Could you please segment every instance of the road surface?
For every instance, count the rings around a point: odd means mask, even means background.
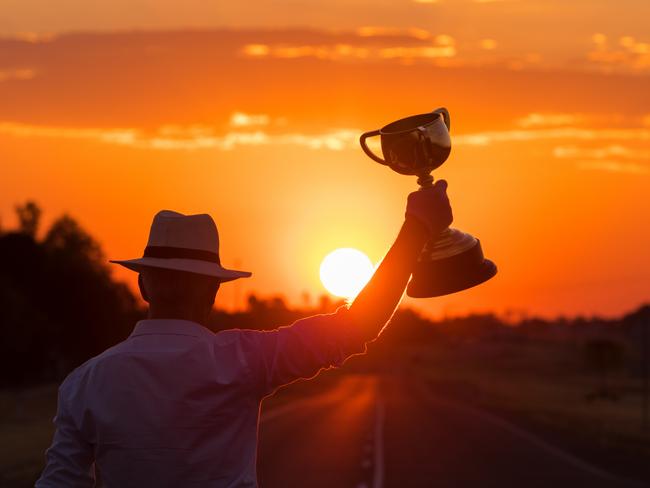
[[[263,412],[260,433],[258,475],[261,488],[339,488],[380,488],[433,487],[440,488],[491,487],[614,488],[638,485],[624,483],[505,421],[472,407],[436,397],[423,385],[404,376],[383,376],[362,375],[347,377],[324,394]]]

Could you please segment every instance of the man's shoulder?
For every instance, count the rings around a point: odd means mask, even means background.
[[[78,386],[80,382],[85,380],[93,371],[97,366],[113,356],[123,351],[126,340],[125,340],[108,348],[101,353],[87,360],[69,373],[62,383],[60,387],[61,390],[67,390]]]

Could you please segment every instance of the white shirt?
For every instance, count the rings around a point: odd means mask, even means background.
[[[365,352],[365,342],[347,319],[347,309],[343,306],[334,314],[313,316],[272,331],[230,330],[215,334],[197,323],[179,320],[145,320],[138,322],[129,338],[82,365],[70,374],[60,387],[53,443],[46,453],[47,465],[35,487],[93,487],[95,467],[105,487],[255,487],[258,418],[261,399],[279,387],[300,378],[312,377],[323,368],[341,365],[349,355]]]

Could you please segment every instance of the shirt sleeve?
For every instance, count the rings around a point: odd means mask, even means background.
[[[290,325],[270,331],[243,331],[243,349],[256,383],[261,390],[262,395],[270,394],[281,386],[302,378],[312,378],[322,369],[341,366],[351,355],[366,353],[365,341],[350,319],[347,307],[340,307],[336,313],[312,316],[297,321]]]
[[[52,444],[46,452],[46,466],[40,478],[36,483],[36,488],[64,487],[77,488],[95,487],[94,470],[93,466],[94,454],[92,445],[84,440],[71,415],[62,387],[59,391],[57,413],[54,419],[56,429]]]

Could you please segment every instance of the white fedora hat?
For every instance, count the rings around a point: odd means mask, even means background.
[[[219,241],[218,230],[212,217],[206,214],[192,215],[185,215],[172,211],[164,210],[155,214],[151,227],[148,242],[142,258],[126,260],[113,260],[109,262],[118,264],[137,272],[147,267],[162,268],[216,277],[223,281],[229,281],[240,278],[252,276],[250,272],[227,269],[221,266],[219,255]]]

